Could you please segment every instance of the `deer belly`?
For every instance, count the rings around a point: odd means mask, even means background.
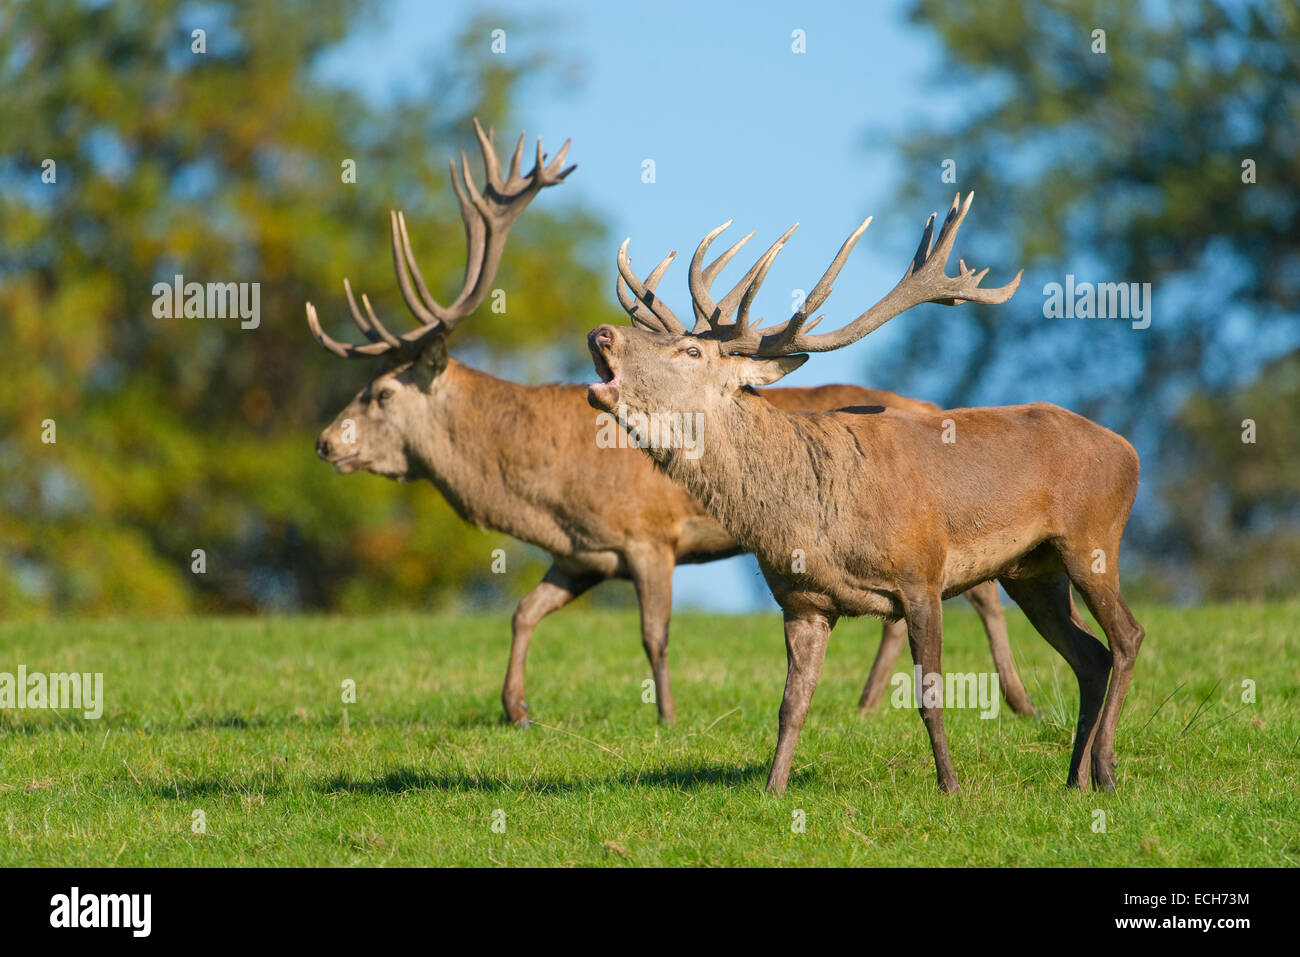
[[[973,585],[994,578],[1042,541],[1042,536],[1024,529],[1006,529],[982,536],[978,541],[951,548],[947,555],[944,566],[943,593],[946,597],[962,592]]]

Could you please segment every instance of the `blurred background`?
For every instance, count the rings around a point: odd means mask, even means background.
[[[536,201],[515,229],[496,285],[510,291],[506,315],[482,309],[451,340],[459,359],[519,381],[589,380],[584,332],[602,321],[626,321],[613,296],[614,252],[625,235],[640,271],[729,218],[764,245],[796,220],[803,224],[763,287],[762,314],[783,319],[865,214],[876,216],[827,303],[828,326],[854,317],[898,280],[926,217],[962,189],[978,192],[956,252],[991,268],[990,285],[1026,267],[1021,291],[1002,308],[921,306],[851,349],[809,362],[789,384],[852,381],[958,406],[1056,401],[1127,435],[1143,457],[1143,484],[1123,556],[1127,590],[1150,600],[1193,602],[1295,595],[1300,545],[1300,12],[1293,2],[937,2],[622,5],[543,0],[484,5],[470,2],[6,2],[0,3],[0,607],[4,616],[505,607],[545,569],[542,553],[463,524],[431,486],[336,474],[313,455],[314,436],[365,383],[370,369],[330,357],[307,334],[302,303],[313,300],[332,333],[346,334],[343,276],[401,325],[388,247],[387,210],[403,207],[434,295],[460,288],[464,241],[445,166],[449,154],[472,147],[471,116],[495,127],[502,151],[523,128],[553,151],[569,136],[577,172]],[[180,273],[193,282],[260,282],[261,326],[243,331],[236,320],[154,318],[153,285]],[[1078,281],[1152,283],[1150,328],[1117,319],[1044,318],[1044,288],[1072,273]],[[771,604],[748,558],[678,572],[676,603],[735,611]],[[682,258],[660,286],[670,303],[686,300]],[[506,547],[511,574],[492,575],[490,553]],[[597,600],[630,601],[631,589],[604,588]],[[193,549],[206,550],[207,574],[190,573]],[[340,181],[343,160],[356,160],[356,184]],[[205,30],[206,53],[191,52],[193,30]]]

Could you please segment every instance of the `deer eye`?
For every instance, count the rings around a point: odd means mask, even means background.
[[[685,354],[693,358],[701,358],[701,352],[697,347],[691,346],[685,349]]]
[[[390,399],[394,395],[394,390],[390,388],[383,388],[378,392],[377,397],[378,401],[382,403]]]

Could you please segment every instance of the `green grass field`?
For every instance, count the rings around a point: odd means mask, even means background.
[[[1043,717],[981,720],[975,711],[947,711],[947,730],[963,793],[945,798],[936,789],[928,741],[915,710],[889,707],[865,719],[854,708],[880,632],[873,620],[847,621],[838,626],[785,798],[763,794],[786,661],[778,616],[677,615],[670,652],[680,721],[663,728],[641,694],[647,672],[634,613],[567,610],[541,624],[529,663],[529,701],[536,724],[525,732],[502,722],[498,697],[509,638],[508,616],[215,619],[139,622],[10,623],[0,627],[0,671],[102,671],[106,705],[100,721],[53,711],[0,711],[0,865],[1135,865],[1283,865],[1300,864],[1300,604],[1192,609],[1138,608],[1148,633],[1117,737],[1120,791],[1110,796],[1064,790],[1077,691],[1068,668],[1010,607],[1014,653]],[[958,603],[947,605],[945,670],[986,671],[992,667],[977,619]],[[358,689],[345,721],[340,685],[350,677]],[[1242,702],[1244,679],[1256,682],[1256,703]],[[203,811],[206,833],[192,830],[194,811]]]

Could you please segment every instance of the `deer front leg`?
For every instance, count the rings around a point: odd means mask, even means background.
[[[564,606],[602,580],[602,576],[591,574],[586,575],[570,573],[553,564],[539,583],[521,600],[514,613],[512,621],[512,641],[509,661],[502,693],[502,701],[507,718],[521,727],[528,727],[528,713],[525,692],[524,671],[529,644],[534,629],[541,619]]]
[[[865,714],[874,711],[883,697],[895,664],[907,636],[907,628],[905,622],[901,620],[883,623],[881,642],[862,693],[858,707],[860,712]]]
[[[671,724],[677,717],[669,677],[667,653],[672,600],[672,578],[675,562],[672,552],[662,548],[646,548],[631,551],[625,556],[637,590],[640,609],[643,646],[650,664],[656,692],[656,700],[660,721]]]
[[[904,601],[909,640],[914,663],[921,667],[921,685],[915,689],[919,702],[919,710],[930,738],[940,790],[946,793],[957,793],[959,788],[947,744],[943,721],[942,623],[942,599],[937,591],[933,594]]]
[[[817,614],[798,617],[787,611],[785,618],[785,631],[788,660],[788,670],[779,719],[778,743],[766,788],[768,792],[778,796],[785,794],[795,748],[807,714],[822,668],[829,634],[835,622]]]
[[[1017,672],[1010,649],[1005,617],[996,581],[987,581],[965,591],[965,596],[977,611],[985,628],[1003,696],[1009,706],[1017,715],[1034,716],[1038,714]]]

